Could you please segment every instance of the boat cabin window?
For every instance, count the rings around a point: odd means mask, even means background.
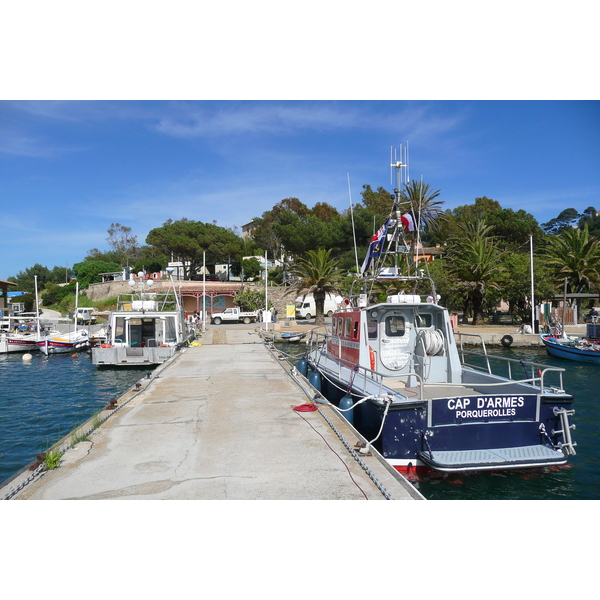
[[[369,317],[367,320],[368,338],[371,339],[377,339],[377,327],[378,323],[376,318]]]
[[[353,339],[358,339],[359,327],[359,321],[355,321],[354,323],[353,332]]]
[[[350,336],[352,324],[352,319],[349,317],[347,317],[346,320],[345,337],[349,339],[350,339]]]
[[[177,341],[176,324],[174,317],[167,317],[165,320],[165,327],[164,342],[169,343],[174,343]]]
[[[116,317],[115,322],[114,338],[115,342],[126,342],[125,325],[125,317]]]
[[[400,337],[404,336],[405,332],[405,320],[403,316],[397,315],[392,315],[385,318],[385,331],[387,337]]]
[[[433,318],[432,314],[427,313],[423,314],[415,314],[415,323],[417,327],[422,328],[430,328],[433,322]]]

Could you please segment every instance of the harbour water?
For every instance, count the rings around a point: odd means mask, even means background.
[[[136,382],[145,376],[145,372],[138,370],[100,370],[92,365],[90,355],[86,353],[47,356],[40,352],[34,352],[31,361],[24,361],[21,353],[0,354],[0,482],[5,481],[35,459],[36,455],[64,437],[107,405],[109,401],[118,397]]]
[[[47,356],[36,352],[28,363],[20,354],[0,355],[0,481],[4,481],[34,460],[36,455],[66,435],[146,375],[144,370],[99,370],[92,365],[88,354]],[[576,429],[573,433],[577,452],[567,467],[544,473],[496,473],[439,477],[413,483],[428,500],[549,500],[600,499],[600,447],[597,443],[600,418],[597,379],[600,374],[600,366],[563,360],[548,356],[544,348],[515,349],[495,349],[490,352],[517,359],[550,364],[565,368],[564,388],[576,398],[574,405]],[[293,362],[306,348],[304,344],[280,344],[282,352],[290,354]]]

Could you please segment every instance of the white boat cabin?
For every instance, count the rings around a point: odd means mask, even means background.
[[[327,352],[350,366],[358,365],[387,377],[404,377],[410,373],[417,373],[425,383],[456,383],[461,381],[461,367],[451,324],[445,309],[430,302],[422,302],[419,296],[400,295],[388,297],[388,302],[365,307],[341,309],[332,316],[332,336],[328,339]]]

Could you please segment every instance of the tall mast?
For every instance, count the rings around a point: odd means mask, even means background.
[[[398,154],[394,150],[395,158],[390,165],[395,174],[395,183],[393,199],[392,218],[395,218],[396,226],[393,239],[394,267],[397,273],[398,265],[398,258],[400,241],[400,237],[403,236],[402,222],[401,195],[402,189],[408,182],[408,145],[404,148],[400,144]]]

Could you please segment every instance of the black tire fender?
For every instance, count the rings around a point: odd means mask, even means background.
[[[501,345],[506,348],[510,347],[513,343],[513,339],[511,335],[506,335],[501,338]]]

